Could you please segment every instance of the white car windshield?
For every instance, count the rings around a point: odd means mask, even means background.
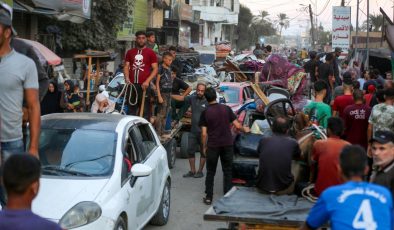
[[[41,131],[39,151],[39,157],[42,165],[43,175],[66,176],[108,176],[112,173],[115,157],[116,133],[107,131],[75,129],[42,129]]]
[[[106,90],[107,90],[110,96],[114,97],[118,97],[121,92],[123,88],[125,83],[124,76],[122,75],[118,75],[110,82]]]

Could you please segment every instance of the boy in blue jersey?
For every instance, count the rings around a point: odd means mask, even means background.
[[[329,221],[332,230],[362,229],[365,230],[389,230],[393,229],[393,204],[391,194],[386,188],[378,185],[363,182],[363,177],[368,171],[366,151],[361,147],[357,145],[345,146],[340,155],[340,168],[342,176],[346,182],[344,184],[330,187],[324,191],[315,205],[311,210],[305,223],[301,229],[316,229]]]

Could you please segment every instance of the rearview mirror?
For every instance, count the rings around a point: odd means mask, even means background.
[[[143,164],[136,164],[132,166],[131,172],[132,176],[137,177],[144,177],[149,176],[152,172],[152,168]]]

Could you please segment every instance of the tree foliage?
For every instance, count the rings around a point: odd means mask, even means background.
[[[66,21],[52,21],[48,24],[54,24],[61,28],[63,49],[70,50],[81,50],[88,49],[105,50],[109,48],[115,48],[117,44],[116,37],[118,31],[125,20],[126,20],[128,8],[127,6],[128,2],[127,0],[95,0],[92,6],[91,19],[79,24],[73,23]]]
[[[238,20],[237,31],[238,37],[237,44],[237,48],[241,50],[248,48],[249,48],[250,44],[251,44],[250,33],[249,25],[250,25],[253,18],[253,16],[251,10],[247,7],[241,4],[240,7],[240,11],[238,15]]]
[[[322,24],[320,23],[319,27],[317,29],[317,44],[322,47],[331,43],[332,43],[332,35],[331,31],[325,30]]]
[[[267,11],[260,11],[258,16],[254,16],[249,8],[241,4],[239,16],[238,21],[237,31],[239,37],[237,43],[237,48],[242,50],[248,48],[252,45],[259,41],[260,36],[269,36],[274,35],[276,31],[271,21],[266,17],[269,15]]]
[[[256,41],[258,41],[260,36],[269,36],[274,35],[276,31],[274,27],[273,28],[273,23],[266,17],[270,15],[269,14],[267,11],[260,11],[258,16],[255,16],[253,19],[251,26],[251,30],[253,35],[253,39]]]
[[[370,31],[375,32],[377,32],[381,31],[383,24],[383,15],[380,14],[380,15],[369,14],[370,26]],[[362,25],[361,29],[365,31],[367,30],[367,21],[365,20]]]
[[[241,4],[240,9],[238,16],[238,24],[237,29],[238,35],[237,48],[241,50],[246,49],[253,45],[257,42],[259,42],[259,38],[263,36],[265,37],[273,35],[277,32],[276,31],[271,21],[266,17],[269,15],[267,11],[260,11],[258,15],[254,16],[249,8]]]
[[[277,15],[277,21],[276,21],[279,28],[279,35],[281,38],[283,28],[287,29],[289,27],[290,23],[290,21],[288,17],[285,13],[281,13]]]

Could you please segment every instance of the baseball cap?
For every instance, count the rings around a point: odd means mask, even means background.
[[[336,47],[335,50],[335,52],[342,52],[342,48],[338,47]]]
[[[394,133],[390,131],[376,131],[373,137],[370,141],[371,142],[377,142],[381,144],[385,144],[389,142],[393,142],[394,144]]]
[[[12,25],[11,8],[11,7],[4,3],[0,3],[0,24],[11,27],[12,33],[13,35],[17,35],[16,31],[15,30]]]

